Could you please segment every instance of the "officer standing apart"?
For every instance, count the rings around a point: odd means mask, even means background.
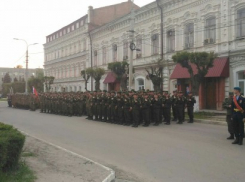
[[[227,99],[226,97],[223,103],[223,108],[227,110],[226,119],[226,120],[228,127],[228,131],[230,134],[230,136],[226,139],[230,140],[234,139],[234,128],[232,120],[232,108],[231,108],[233,100],[233,96],[234,96],[233,92],[229,92],[229,96]]]
[[[235,87],[234,90],[234,95],[232,104],[231,108],[232,108],[233,115],[232,119],[233,119],[235,135],[236,139],[235,140],[232,144],[236,144],[243,145],[244,130],[244,126],[245,110],[245,100],[243,96],[241,94],[241,88],[239,87]]]
[[[188,115],[189,117],[189,122],[187,123],[193,123],[194,121],[194,113],[193,115],[194,109],[194,105],[196,102],[196,100],[194,96],[193,98],[193,93],[191,92],[189,92],[187,99],[187,105],[186,103]]]

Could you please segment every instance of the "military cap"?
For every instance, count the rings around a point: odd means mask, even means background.
[[[229,92],[229,95],[232,96],[235,94],[233,92]]]
[[[234,87],[234,90],[236,90],[240,92],[241,90],[241,88],[239,87]]]

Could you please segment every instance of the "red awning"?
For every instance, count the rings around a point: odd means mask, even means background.
[[[228,57],[223,57],[221,58],[216,58],[214,61],[214,66],[211,68],[209,70],[206,76],[204,77],[229,77],[229,64]],[[184,68],[179,64],[177,64],[170,78],[173,79],[190,78],[190,75],[187,69],[188,68]],[[194,74],[194,75],[197,74],[197,69],[195,65],[193,64],[191,64]]]
[[[106,77],[103,83],[107,84],[110,83],[115,83],[116,81],[116,76],[113,72],[109,72]]]

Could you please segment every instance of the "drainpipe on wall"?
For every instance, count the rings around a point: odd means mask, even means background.
[[[89,37],[90,41],[90,54],[91,68],[93,68],[93,50],[92,47],[93,49],[92,42],[92,38],[90,32],[88,32]],[[93,79],[91,76],[90,80],[91,78],[91,91],[93,91]]]

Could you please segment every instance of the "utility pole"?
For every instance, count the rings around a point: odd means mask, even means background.
[[[133,89],[132,88],[133,72],[133,53],[134,49],[132,49],[132,45],[134,45],[134,35],[135,19],[135,14],[133,5],[134,1],[135,0],[132,0],[131,3],[131,23],[129,32],[130,36],[129,34],[130,42],[130,57],[129,72],[129,90]]]
[[[27,95],[28,91],[28,47],[27,45],[26,56],[26,65],[25,76],[26,74],[25,79],[26,79],[25,82],[25,92]]]
[[[25,78],[25,94],[28,94],[28,50],[29,46],[35,45],[39,43],[28,44],[26,40],[22,39],[14,38],[14,40],[18,40],[23,41],[26,43],[26,63]]]
[[[156,0],[157,5],[160,10],[161,22],[160,26],[161,28],[160,33],[161,47],[161,61],[163,61],[163,10],[160,4],[160,0]],[[160,89],[163,90],[163,70],[161,70],[161,80]]]
[[[160,23],[161,28],[160,32],[161,31],[160,35],[161,34],[160,36],[161,40],[161,59],[163,62],[164,58],[164,44],[163,29],[163,9],[161,5],[160,4],[160,0],[156,0],[157,5],[160,10],[161,20],[161,25]],[[168,60],[165,60],[166,65],[168,72],[168,90],[170,93],[170,72],[168,62]],[[161,78],[163,79],[163,69],[161,73]],[[163,81],[161,83],[161,89],[163,89]]]

